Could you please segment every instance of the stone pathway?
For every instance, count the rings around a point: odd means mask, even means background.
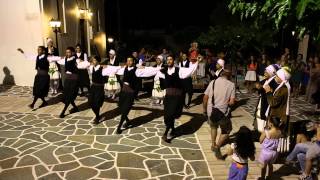
[[[45,108],[32,111],[26,109],[9,107],[10,111],[2,111],[9,108],[0,105],[0,179],[9,180],[24,179],[96,179],[211,179],[211,174],[195,133],[184,134],[173,140],[172,144],[164,143],[161,138],[164,128],[161,110],[136,105],[129,115],[135,127],[124,131],[120,136],[114,133],[119,120],[119,114],[116,114],[116,103],[108,103],[108,110],[104,115],[107,120],[97,126],[91,124],[92,116],[83,116],[79,113],[69,115],[64,119],[58,118],[57,114],[45,113],[50,108],[62,108],[60,103]],[[20,103],[16,102],[15,106],[26,106],[31,99],[12,92],[24,92],[17,87],[12,90],[1,94],[0,101],[8,101],[18,95]],[[188,113],[183,117],[190,120],[197,115],[193,113]],[[191,128],[185,125],[177,129]],[[183,122],[177,121],[177,126]],[[140,103],[144,104],[142,99]]]
[[[50,106],[32,111],[26,106],[32,101],[32,88],[15,86],[8,88],[0,87],[0,180],[15,179],[21,179],[25,180],[32,179],[209,179],[226,180],[231,160],[229,156],[225,161],[217,160],[210,149],[211,142],[210,133],[210,128],[200,114],[202,110],[202,98],[201,94],[195,94],[194,99],[195,106],[185,111],[176,124],[181,136],[173,140],[171,144],[163,143],[160,138],[164,129],[163,122],[163,106],[150,106],[151,100],[147,98],[136,102],[129,116],[135,127],[124,131],[121,135],[115,134],[115,129],[119,121],[119,114],[115,102],[107,100],[104,104],[101,111],[106,120],[97,126],[93,126],[91,122],[94,116],[87,103],[85,97],[78,97],[76,103],[80,108],[80,112],[68,116],[64,119],[57,118],[63,105],[60,101],[61,95],[49,98]],[[238,99],[242,100],[240,108],[235,109],[232,114],[233,130],[231,134],[235,132],[243,125],[252,128],[252,116],[257,99],[257,95],[237,94]],[[302,119],[312,117],[306,113],[313,107],[299,99],[294,101],[291,110],[295,113],[292,117]],[[297,172],[280,164],[275,164],[276,179],[298,179]],[[258,177],[260,173],[257,161],[249,162],[249,172],[248,179],[252,180]],[[258,158],[260,150],[260,144],[256,143],[257,150],[256,159]],[[222,149],[223,153],[227,145]],[[313,119],[319,116],[312,116]]]

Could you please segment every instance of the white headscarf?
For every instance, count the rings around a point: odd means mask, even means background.
[[[217,63],[223,68],[221,69],[224,69],[225,61],[222,59],[218,59]]]
[[[284,85],[286,86],[288,91],[287,104],[286,111],[286,115],[289,115],[290,99],[290,95],[291,87],[289,83],[289,80],[291,76],[290,71],[291,70],[287,67],[283,67],[276,72],[276,76],[273,77],[268,80],[268,84],[270,83],[272,79],[274,79],[277,75],[282,81],[278,87],[275,90],[273,94],[273,95]],[[270,105],[269,105],[267,110],[265,114],[267,116],[269,115]]]

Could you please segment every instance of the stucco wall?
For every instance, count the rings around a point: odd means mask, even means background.
[[[8,68],[13,76],[17,85],[32,86],[35,73],[35,61],[26,60],[16,49],[19,47],[27,52],[31,52],[36,53],[36,49],[38,45],[42,45],[43,43],[41,27],[41,20],[39,4],[39,0],[0,0],[0,19],[1,25],[0,32],[1,36],[0,51],[0,67],[2,71],[0,74],[1,85],[5,76],[3,70],[4,66]]]

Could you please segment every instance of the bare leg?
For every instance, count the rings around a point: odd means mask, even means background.
[[[272,164],[268,164],[268,177],[271,177],[273,173],[273,165]]]
[[[264,179],[265,179],[266,172],[267,166],[268,165],[263,165],[261,168],[261,178]]]
[[[217,132],[217,128],[213,127],[211,127],[211,137],[212,143],[211,150],[215,150],[213,149],[217,147],[216,142]]]

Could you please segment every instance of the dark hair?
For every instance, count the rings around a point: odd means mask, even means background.
[[[43,46],[38,46],[38,48],[40,48],[44,51],[46,51],[46,48]]]
[[[241,158],[246,159],[250,157],[254,156],[256,148],[255,147],[254,142],[252,136],[251,130],[245,126],[242,126],[236,134],[235,141],[235,150],[236,154],[240,156]]]
[[[221,72],[220,76],[223,76],[230,80],[232,76],[232,72],[230,70],[226,69],[225,69],[222,71]]]
[[[273,124],[274,127],[279,128],[280,124],[281,121],[279,117],[273,116],[272,115],[269,119],[269,122]]]
[[[75,47],[80,47],[81,50],[82,48],[82,47],[80,43],[77,43]]]
[[[70,50],[71,52],[75,52],[75,49],[72,47],[67,47],[66,50]]]
[[[101,61],[101,60],[100,56],[94,55],[96,56],[93,56],[94,59],[100,63]]]
[[[169,54],[166,59],[168,59],[168,57],[172,57],[174,60],[175,58],[173,54]]]

